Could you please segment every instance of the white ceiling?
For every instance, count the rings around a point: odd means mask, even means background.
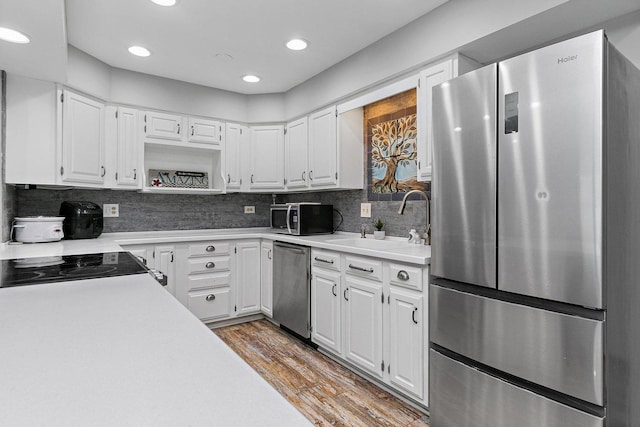
[[[64,0],[0,0],[0,26],[14,29],[24,33],[29,36],[32,41],[28,44],[14,44],[0,40],[0,69],[17,74],[53,81],[66,82],[67,56],[67,41],[65,25],[65,17]]]
[[[147,0],[66,0],[68,43],[112,66],[247,94],[285,92],[442,4],[448,0],[179,0],[175,7],[160,7]],[[292,38],[303,38],[311,42],[307,50],[295,52],[286,49],[285,42]],[[133,57],[126,49],[133,44],[146,46],[153,54],[146,58]],[[261,76],[262,81],[256,84],[248,84],[240,79],[245,73]],[[216,58],[215,54],[227,54],[233,57],[229,60]]]

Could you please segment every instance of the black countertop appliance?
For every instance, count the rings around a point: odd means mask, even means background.
[[[100,205],[92,202],[82,201],[63,201],[60,208],[60,215],[65,218],[63,222],[64,239],[81,239],[96,238],[102,233],[103,227],[103,211]]]

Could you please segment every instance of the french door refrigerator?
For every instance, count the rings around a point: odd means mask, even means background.
[[[610,44],[601,30],[490,65],[434,87],[434,143],[432,281],[430,288],[430,426],[521,426],[640,426],[640,331],[640,274],[640,72]]]

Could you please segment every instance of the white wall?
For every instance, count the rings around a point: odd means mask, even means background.
[[[111,67],[95,58],[74,47],[69,44],[68,49],[67,80],[67,85],[104,100],[109,100],[111,91]]]

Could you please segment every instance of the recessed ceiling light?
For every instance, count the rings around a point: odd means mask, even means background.
[[[288,48],[292,50],[303,50],[308,47],[308,42],[302,39],[292,39],[286,43],[287,48]]]
[[[253,75],[245,75],[241,78],[246,82],[252,83],[256,83],[260,81],[261,80],[260,77]]]
[[[154,3],[161,6],[173,6],[176,4],[176,0],[150,0]]]
[[[151,54],[149,50],[143,47],[139,46],[132,46],[128,48],[128,50],[131,54],[142,57],[147,57]]]
[[[6,41],[14,43],[25,44],[30,42],[29,37],[22,33],[12,29],[4,27],[0,27],[0,39]]]

